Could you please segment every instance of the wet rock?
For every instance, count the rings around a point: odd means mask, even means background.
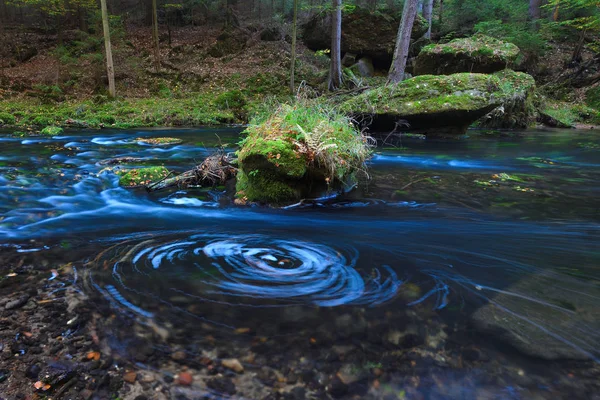
[[[29,295],[24,295],[14,300],[10,301],[5,305],[5,309],[8,310],[14,310],[19,308],[25,305],[29,299]]]
[[[306,399],[306,389],[302,387],[294,387],[290,392],[286,394],[285,399],[288,400],[302,400]]]
[[[354,316],[350,314],[345,314],[336,318],[335,321],[336,332],[340,338],[348,338],[352,336],[360,336],[364,335],[367,327],[367,324],[365,320],[362,316]]]
[[[37,380],[41,371],[41,367],[35,364],[33,364],[27,369],[25,374],[26,376],[27,377],[33,380]]]
[[[178,377],[177,381],[177,385],[178,384],[182,386],[191,386],[193,382],[193,377],[191,373],[187,372],[181,372]]]
[[[344,395],[348,392],[348,386],[341,381],[338,377],[334,377],[331,381],[327,387],[327,391],[332,397],[336,398],[340,397]]]
[[[236,359],[224,359],[220,362],[224,367],[234,371],[237,373],[242,373],[244,372],[244,368],[240,361]]]
[[[396,330],[392,330],[387,333],[385,340],[387,343],[396,347],[405,348],[409,348],[418,346],[424,343],[423,335],[421,335],[417,326],[413,325],[408,325],[404,331]]]
[[[131,371],[124,374],[123,379],[126,382],[132,384],[136,382],[137,378],[137,373],[133,371]]]
[[[230,395],[234,395],[237,391],[235,385],[231,379],[227,377],[222,376],[207,380],[207,386],[211,389],[220,393]]]
[[[336,375],[345,385],[349,385],[367,378],[367,370],[357,365],[351,364],[345,364],[338,372]]]
[[[171,354],[171,358],[176,361],[182,361],[186,359],[187,358],[187,354],[183,351],[178,351]]]

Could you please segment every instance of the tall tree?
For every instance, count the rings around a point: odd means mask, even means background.
[[[157,0],[152,0],[152,32],[154,53],[154,57],[155,69],[157,73],[160,71],[160,55],[159,40],[158,23],[158,19]]]
[[[424,4],[423,13],[423,18],[427,20],[428,25],[428,29],[424,36],[425,38],[429,39],[431,38],[432,20],[432,19],[434,0],[424,0],[427,2]]]
[[[111,42],[110,37],[109,18],[107,8],[107,0],[100,0],[101,6],[102,21],[103,25],[105,47],[107,72],[109,87],[109,94],[111,97],[115,97],[116,93],[114,71],[114,66],[113,62]]]
[[[331,59],[329,79],[328,88],[332,91],[340,88],[342,84],[341,48],[341,36],[342,14],[342,0],[333,0],[332,21],[332,28]]]
[[[529,0],[529,5],[528,16],[530,20],[537,20],[541,18],[541,8],[543,0]]]
[[[402,17],[398,32],[392,64],[389,72],[388,79],[389,83],[398,83],[404,79],[405,72],[409,51],[411,35],[414,22],[417,12],[418,0],[406,0],[404,5]]]
[[[296,57],[297,25],[298,3],[298,0],[294,0],[293,5],[293,14],[292,37],[291,61],[290,72],[290,90],[293,95],[295,91],[295,71]]]

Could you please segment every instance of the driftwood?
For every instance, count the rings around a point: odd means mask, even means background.
[[[149,191],[156,191],[172,187],[184,188],[192,186],[215,186],[219,184],[223,184],[228,180],[236,176],[237,169],[232,165],[233,159],[230,154],[226,154],[222,151],[210,156],[194,168],[174,177],[168,177],[160,181],[147,185],[146,188]]]

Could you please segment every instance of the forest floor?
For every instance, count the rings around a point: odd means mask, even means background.
[[[290,99],[289,85],[290,46],[286,28],[255,24],[228,30],[217,27],[194,27],[174,28],[169,35],[161,33],[161,68],[158,72],[153,68],[152,45],[149,27],[129,27],[114,38],[114,51],[118,98],[111,100],[106,96],[106,78],[102,61],[101,42],[97,37],[70,30],[64,33],[64,46],[57,46],[57,36],[23,31],[9,27],[4,30],[5,49],[0,51],[0,119],[6,125],[15,127],[24,134],[51,125],[80,128],[126,128],[146,126],[189,126],[246,123],[254,111],[270,101],[284,101]],[[593,64],[594,53],[584,52],[582,64],[568,65],[574,44],[551,42],[545,55],[536,63],[534,75],[542,92],[548,99],[544,107],[553,117],[582,128],[591,128],[600,123],[598,116],[584,104],[586,87],[575,88],[561,84],[576,76],[597,73],[598,66]],[[305,82],[315,96],[325,93],[329,58],[308,49],[299,42],[296,83]],[[375,83],[384,79],[385,71],[378,71],[378,77],[372,78]],[[20,53],[7,52],[18,47]],[[368,79],[363,79],[363,84],[373,83]]]

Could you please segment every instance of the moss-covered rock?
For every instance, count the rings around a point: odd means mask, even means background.
[[[298,104],[294,106],[283,105],[272,114],[255,119],[246,131],[247,136],[243,141],[238,152],[239,171],[237,185],[237,198],[246,201],[254,201],[272,204],[280,204],[297,200],[309,194],[311,189],[319,186],[332,188],[363,167],[369,151],[361,135],[354,127],[348,118],[325,110],[318,106]]]
[[[497,108],[480,120],[480,125],[483,127],[500,129],[505,128],[526,128],[535,122],[537,112],[534,102],[536,85],[533,77],[525,73],[517,72],[510,70],[504,70],[494,74],[499,80],[502,93],[502,104]]]
[[[388,13],[374,12],[362,7],[355,7],[344,13],[342,20],[342,32],[341,49],[342,53],[352,53],[357,55],[370,57],[375,61],[391,61],[393,54],[398,29],[401,18],[401,12],[394,15]],[[305,24],[302,28],[303,43],[313,51],[328,49],[331,47],[331,18],[330,13],[318,13]],[[413,28],[412,38],[419,39],[427,30],[427,20],[417,15]]]
[[[483,35],[476,35],[468,38],[457,39],[445,44],[434,44],[426,46],[422,49],[415,61],[414,75],[446,75],[463,72],[482,73],[494,73],[510,67],[518,57],[520,50],[516,45]]]
[[[54,136],[62,134],[64,132],[63,128],[56,126],[47,126],[40,131],[40,134],[48,136]]]
[[[340,107],[343,112],[365,120],[372,121],[371,130],[387,132],[397,129],[402,123],[408,123],[408,130],[432,135],[463,134],[470,125],[502,104],[505,95],[501,88],[500,78],[493,75],[461,73],[447,76],[425,75],[406,80],[395,85],[385,85],[367,91],[343,103]]]
[[[120,176],[119,181],[119,186],[132,187],[144,185],[159,181],[165,178],[169,175],[168,169],[162,166],[152,167],[117,171],[116,173]]]
[[[158,138],[136,138],[137,142],[149,145],[156,146],[163,146],[177,144],[182,143],[182,139],[177,138],[165,137],[160,137]]]

